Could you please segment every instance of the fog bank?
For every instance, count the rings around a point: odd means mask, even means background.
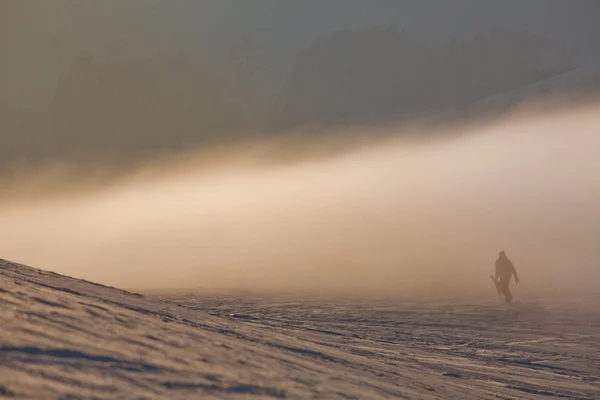
[[[401,293],[454,293],[461,290],[491,289],[489,278],[497,252],[505,250],[523,277],[520,288],[541,291],[592,290],[599,281],[600,244],[600,113],[597,105],[548,114],[510,115],[499,121],[440,134],[444,139],[422,141],[398,139],[329,157],[309,158],[292,163],[269,164],[223,152],[213,156],[214,167],[200,166],[195,158],[178,159],[176,169],[159,164],[103,190],[89,191],[77,196],[39,197],[17,202],[5,202],[0,213],[0,256],[47,269],[108,284],[133,288],[233,287],[251,289],[314,289]],[[428,138],[435,132],[417,132]]]

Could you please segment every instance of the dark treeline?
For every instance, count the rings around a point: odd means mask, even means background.
[[[237,136],[249,129],[239,106],[226,100],[217,78],[191,59],[184,57],[160,57],[149,59],[116,62],[96,61],[89,57],[84,57],[75,63],[67,77],[59,83],[52,113],[52,130],[54,138],[62,147],[61,151],[68,155],[89,157],[98,154],[113,155],[118,158],[126,158],[140,154],[150,154],[183,150]]]
[[[294,71],[278,101],[279,107],[274,115],[275,126],[279,128],[297,127],[307,123],[328,125],[387,120],[404,121],[462,108],[489,96],[533,83],[568,71],[575,55],[573,51],[561,48],[533,34],[505,32],[496,30],[464,42],[451,42],[443,46],[430,45],[416,40],[410,35],[395,29],[375,29],[337,32],[322,38],[300,54]]]
[[[76,60],[58,85],[47,123],[43,126],[34,126],[31,122],[32,116],[24,112],[18,112],[7,107],[0,108],[0,121],[2,132],[1,165],[5,166],[11,161],[20,167],[33,161],[39,163],[67,160],[80,163],[92,162],[131,163],[150,156],[175,152],[242,136],[250,131],[239,105],[226,100],[216,76],[207,72],[189,57],[159,57],[135,60],[96,60],[88,55]]]
[[[81,57],[75,60],[58,84],[48,116],[39,116],[0,106],[0,130],[2,137],[0,152],[0,167],[57,161],[84,162],[117,165],[139,161],[155,155],[167,154],[225,141],[246,138],[258,131],[263,135],[274,135],[285,130],[310,125],[348,125],[359,123],[402,121],[431,116],[451,110],[459,110],[484,98],[530,84],[569,71],[574,53],[532,34],[494,31],[467,41],[433,45],[416,40],[405,32],[389,28],[372,28],[332,33],[319,39],[299,54],[291,75],[271,101],[265,127],[250,122],[262,119],[248,114],[249,96],[253,95],[252,78],[260,73],[253,64],[237,57],[229,61],[238,66],[238,83],[225,82],[222,74],[205,66],[198,58],[182,56],[161,56],[132,59]],[[245,90],[227,90],[236,84]]]
[[[54,152],[53,149],[52,138],[48,129],[48,125],[41,116],[29,111],[17,110],[0,103],[0,172],[9,167],[14,168],[18,167],[27,168],[30,163],[34,161],[38,163],[41,158],[46,159],[48,155]]]

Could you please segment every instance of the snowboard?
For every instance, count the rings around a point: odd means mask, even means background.
[[[494,284],[497,291],[498,295],[501,295],[501,291],[499,283],[499,281],[495,279],[493,275],[490,275],[491,278]]]

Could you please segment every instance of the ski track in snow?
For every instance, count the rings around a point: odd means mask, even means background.
[[[373,399],[384,398],[413,399],[600,399],[600,303],[597,299],[583,300],[524,301],[509,307],[496,303],[454,302],[448,303],[305,297],[198,291],[140,295],[0,260],[0,398],[31,399],[188,399],[203,398]]]

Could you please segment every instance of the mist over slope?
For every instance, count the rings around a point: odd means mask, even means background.
[[[212,165],[201,164],[207,154],[152,166],[103,189],[81,190],[77,196],[41,195],[26,201],[4,203],[0,222],[5,228],[0,234],[4,254],[13,259],[36,264],[68,274],[126,287],[240,287],[274,289],[330,290],[450,295],[486,286],[497,253],[504,249],[522,273],[524,291],[594,291],[598,270],[600,175],[597,127],[600,122],[595,103],[582,108],[547,114],[514,114],[494,123],[466,126],[453,133],[442,131],[437,140],[393,139],[341,153],[283,163],[265,162],[264,155],[274,150],[268,146],[254,148],[254,153],[218,152]]]
[[[486,276],[497,251],[504,250],[532,274],[529,283],[553,288],[591,284],[596,268],[598,178],[596,105],[576,106],[564,93],[585,93],[594,98],[599,81],[594,2],[506,2],[485,6],[469,0],[440,6],[418,2],[341,2],[289,4],[264,0],[250,6],[232,2],[81,2],[65,0],[53,4],[32,1],[30,9],[16,2],[1,5],[3,22],[0,47],[8,62],[2,66],[4,105],[0,104],[0,223],[12,228],[0,233],[6,256],[75,275],[126,286],[232,286],[326,288],[446,293],[474,288]],[[496,120],[477,119],[490,114],[497,117],[513,104],[537,98],[540,93],[559,96],[563,107],[509,113]],[[44,41],[21,35],[25,20],[46,28]],[[172,274],[163,267],[170,259],[177,270]],[[44,25],[37,15],[46,15],[50,21]]]

